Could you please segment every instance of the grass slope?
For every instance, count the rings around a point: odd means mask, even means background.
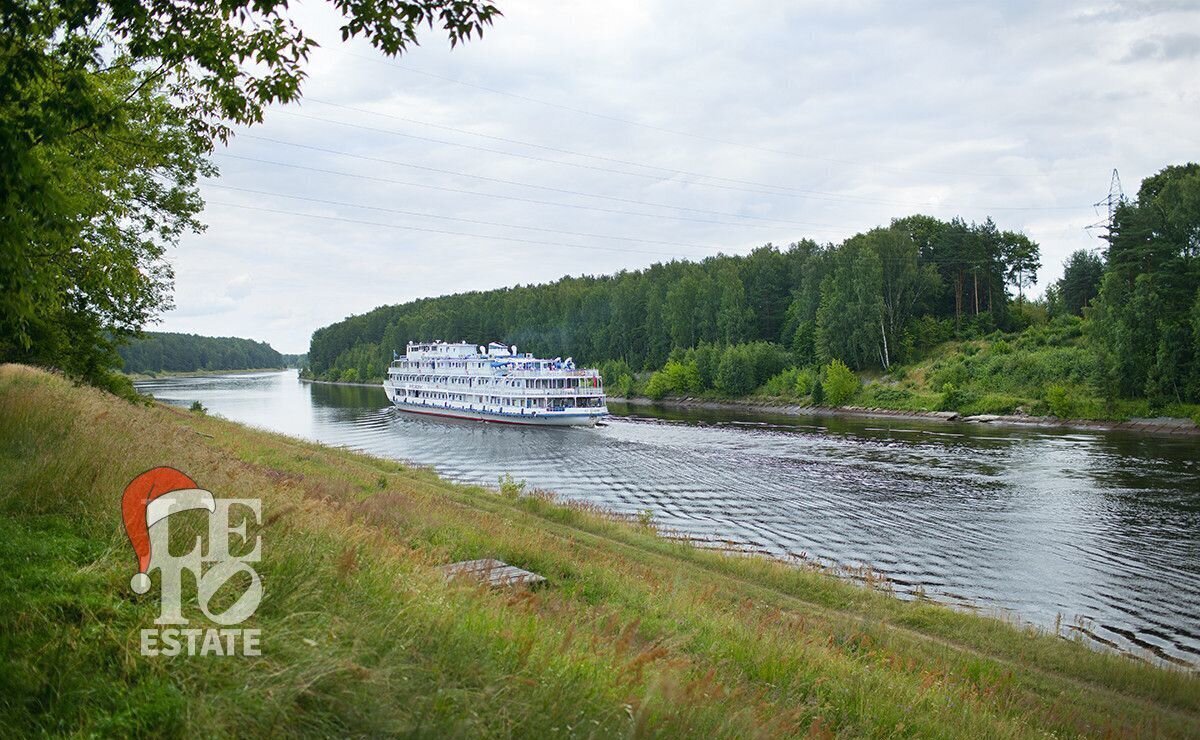
[[[0,728],[18,734],[201,736],[229,735],[584,736],[832,736],[1025,737],[1051,735],[1200,735],[1200,680],[932,604],[906,602],[817,573],[756,559],[727,557],[664,540],[647,529],[537,497],[452,485],[425,470],[308,443],[164,406],[139,407],[31,368],[0,366]],[[178,467],[221,497],[261,497],[264,509],[262,576],[266,595],[250,625],[263,629],[263,657],[143,657],[138,652],[138,632],[157,616],[157,588],[139,598],[127,587],[134,561],[119,518],[120,491],[135,474],[162,463]],[[529,593],[442,582],[435,565],[490,555],[546,575],[549,586]]]

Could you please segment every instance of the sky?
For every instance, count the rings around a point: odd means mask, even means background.
[[[265,123],[242,130],[213,156],[221,177],[203,182],[205,232],[187,236],[167,254],[176,274],[175,306],[151,329],[259,339],[286,353],[306,352],[313,330],[353,314],[417,298],[643,268],[655,262],[746,252],[769,242],[781,247],[805,238],[828,244],[912,213],[980,221],[990,216],[1001,229],[1022,231],[1041,245],[1043,265],[1034,295],[1061,275],[1062,262],[1073,250],[1101,247],[1096,231],[1114,167],[1129,196],[1147,175],[1200,157],[1200,2],[624,2],[499,0],[503,15],[478,39],[453,49],[438,30],[423,30],[420,46],[388,59],[363,40],[340,41],[341,17],[324,2],[292,3],[292,17],[321,44],[309,62],[302,102],[268,109]]]

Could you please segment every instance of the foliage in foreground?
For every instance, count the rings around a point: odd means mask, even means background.
[[[651,519],[639,527],[527,492],[510,477],[498,492],[448,484],[427,471],[266,433],[175,408],[135,406],[37,370],[0,365],[0,594],[0,725],[17,734],[156,736],[272,735],[581,736],[830,736],[1029,737],[1091,735],[1196,736],[1200,731],[1200,682],[1192,675],[1152,667],[983,617],[921,602],[909,603],[802,568],[699,550],[654,535]],[[136,597],[127,589],[133,561],[119,518],[119,492],[134,474],[163,462],[178,466],[220,496],[262,498],[264,510],[262,576],[267,595],[249,626],[263,629],[263,658],[143,658],[138,651],[138,631],[157,616],[153,596]],[[495,591],[441,580],[437,564],[493,556],[547,576],[549,586],[534,592]]]
[[[163,254],[186,232],[200,231],[198,178],[216,174],[207,157],[215,141],[227,141],[233,124],[260,123],[266,105],[297,99],[312,41],[299,29],[283,0],[227,0],[219,3],[148,0],[8,0],[0,4],[0,361],[18,361],[58,368],[76,377],[132,396],[132,388],[112,372],[119,364],[114,347],[171,307],[172,271]],[[480,34],[499,12],[488,0],[407,0],[385,3],[330,0],[343,17],[342,39],[363,36],[387,54],[398,54],[415,42],[419,26],[438,24],[454,44]]]

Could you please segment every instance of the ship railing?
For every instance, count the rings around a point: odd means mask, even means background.
[[[411,382],[397,382],[392,387],[407,388],[451,393],[484,394],[499,396],[544,397],[578,397],[582,396],[591,397],[604,395],[603,387],[585,388],[517,388],[500,385],[451,385]]]
[[[524,378],[533,377],[551,378],[574,377],[600,377],[595,369],[558,370],[544,369],[539,370],[531,369],[512,369],[502,370],[496,373],[488,372],[476,372],[470,371],[466,368],[443,368],[427,362],[417,365],[417,370],[432,369],[444,375],[479,377],[520,377]],[[389,368],[398,368],[402,367],[403,360],[397,360],[390,363]]]

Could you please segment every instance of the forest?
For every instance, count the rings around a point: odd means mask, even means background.
[[[860,393],[860,377],[881,378],[900,396],[907,388],[940,396],[916,399],[926,405],[969,407],[993,390],[1002,391],[986,411],[1011,411],[1027,399],[1065,411],[1086,411],[1056,397],[1071,395],[1112,403],[1121,398],[1144,399],[1155,407],[1200,401],[1200,165],[1170,166],[1143,182],[1135,198],[1118,206],[1108,234],[1092,252],[1083,249],[1069,257],[1062,277],[1035,300],[1026,296],[1042,268],[1039,246],[1022,233],[1000,229],[991,219],[978,223],[913,215],[831,245],[804,240],[782,247],[767,244],[743,256],[718,255],[699,262],[676,261],[606,276],[565,277],[552,283],[428,298],[379,308],[315,331],[309,351],[309,373],[331,380],[379,380],[394,350],[402,351],[408,340],[500,340],[540,355],[565,356],[601,367],[615,394],[744,396],[755,393],[806,398],[813,403],[847,402]],[[844,388],[826,399],[831,371]],[[930,372],[906,378],[914,366]]]
[[[125,372],[133,374],[276,368],[285,367],[285,357],[264,342],[234,337],[210,337],[192,334],[156,332],[145,332],[142,337],[117,348]]]

